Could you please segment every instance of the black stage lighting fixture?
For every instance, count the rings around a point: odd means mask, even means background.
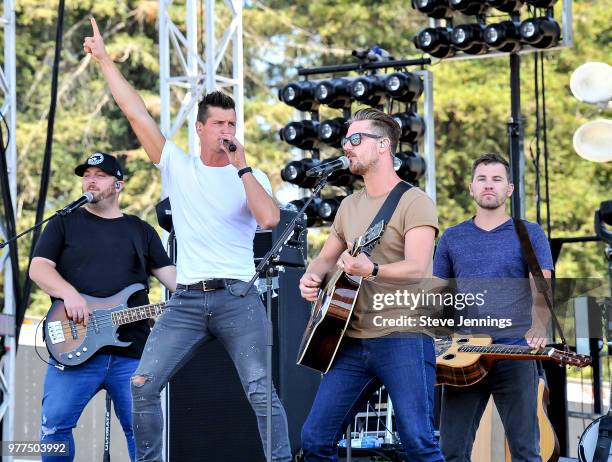
[[[539,17],[537,18],[531,18],[522,22],[520,26],[520,34],[523,42],[540,49],[549,48],[558,44],[561,32],[559,25],[554,19],[546,17]]]
[[[482,0],[450,0],[450,5],[453,10],[460,12],[465,15],[481,15],[485,11],[487,7],[486,3]]]
[[[318,82],[304,80],[302,81],[294,82],[286,85],[279,90],[279,99],[286,104],[301,111],[312,111],[317,109],[319,104],[315,99],[315,87]]]
[[[557,0],[525,0],[526,3],[534,7],[539,8],[552,8],[554,4],[555,4]]]
[[[403,113],[397,113],[392,115],[393,119],[400,125],[401,131],[400,141],[413,142],[420,138],[423,135],[425,128],[424,122],[422,118],[413,112],[405,112]]]
[[[301,120],[303,121],[291,122],[280,130],[280,139],[292,145],[305,150],[312,149],[318,145],[318,136],[317,131],[318,123],[311,120]]]
[[[376,75],[370,75],[357,78],[351,83],[351,94],[354,99],[362,103],[372,107],[380,105],[386,94],[384,81]]]
[[[411,0],[412,7],[422,13],[432,18],[441,19],[448,18],[452,16],[452,12],[449,7],[448,0]]]
[[[330,198],[322,199],[318,207],[318,214],[321,220],[325,222],[333,222],[334,219],[341,202],[347,196],[335,196]]]
[[[485,28],[484,35],[485,42],[492,48],[505,52],[516,52],[521,48],[520,39],[520,34],[518,25],[512,21],[502,21],[504,22],[489,25]]]
[[[306,175],[306,171],[320,164],[320,161],[312,158],[305,158],[300,160],[291,161],[285,165],[285,166],[281,171],[281,176],[282,180],[303,188],[311,188],[315,186],[318,178],[308,177]]]
[[[423,82],[416,74],[403,72],[395,72],[385,77],[384,80],[387,95],[400,102],[412,102],[417,100],[423,91]]]
[[[523,4],[521,0],[486,0],[486,3],[490,6],[507,13],[511,13],[518,12]]]
[[[480,24],[462,24],[453,28],[451,32],[451,41],[454,47],[466,53],[475,55],[479,54],[486,53],[488,49],[483,36],[484,30],[484,26]]]
[[[440,58],[444,58],[452,56],[454,52],[451,46],[450,39],[450,28],[442,27],[436,27],[434,28],[426,28],[420,31],[414,38],[414,42],[416,47],[434,57]]]
[[[345,78],[335,78],[337,79],[325,80],[318,83],[315,88],[315,99],[321,104],[338,109],[350,107],[352,101],[351,97],[350,86],[353,79]]]
[[[318,136],[320,141],[333,147],[340,148],[341,146],[341,139],[346,135],[347,131],[346,119],[342,117],[326,120],[318,124]]]
[[[317,225],[319,221],[318,207],[321,201],[317,196],[308,206],[305,210],[307,227],[313,227]],[[293,212],[298,212],[307,200],[303,199],[297,199],[290,202],[286,204],[285,208]]]
[[[424,159],[417,154],[411,151],[406,152],[399,152],[394,157],[394,168],[400,178],[408,182],[416,182],[426,173],[426,164]]]

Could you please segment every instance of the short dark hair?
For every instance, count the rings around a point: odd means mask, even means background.
[[[510,166],[508,162],[502,155],[495,153],[486,153],[481,155],[473,162],[471,176],[473,181],[475,175],[475,171],[477,167],[481,164],[487,165],[493,163],[497,163],[502,164],[505,168],[507,176],[509,182],[511,181]]]
[[[197,120],[204,124],[205,124],[208,116],[208,111],[209,107],[214,107],[224,109],[231,109],[235,111],[235,102],[231,97],[219,91],[215,91],[205,95],[203,99],[199,102],[198,109]]]
[[[380,135],[384,137],[388,137],[390,141],[390,151],[392,155],[395,153],[401,133],[401,129],[397,121],[387,114],[375,108],[366,108],[356,111],[352,118],[347,122],[350,124],[357,121],[366,120],[370,121],[376,135]]]

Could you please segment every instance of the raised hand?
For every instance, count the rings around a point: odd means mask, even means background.
[[[93,36],[89,36],[84,38],[83,47],[85,52],[91,54],[93,59],[98,62],[99,62],[103,59],[108,57],[105,47],[104,42],[95,19],[91,16],[90,20],[92,28]]]

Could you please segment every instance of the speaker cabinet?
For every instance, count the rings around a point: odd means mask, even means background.
[[[265,460],[254,413],[247,400],[232,362],[219,341],[215,340],[202,346],[173,378],[168,387],[168,426],[168,462],[181,462],[189,460],[205,460],[229,462],[261,462]],[[320,374],[295,364],[300,340],[310,312],[310,304],[300,297],[298,285],[303,269],[287,268],[279,277],[278,297],[273,298],[273,324],[274,328],[273,371],[274,384],[287,414],[292,452],[296,453],[300,446],[300,431],[309,411],[320,380]]]

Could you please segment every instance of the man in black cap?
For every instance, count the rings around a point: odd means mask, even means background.
[[[28,275],[53,299],[63,300],[67,316],[81,328],[86,325],[91,312],[82,294],[102,298],[113,296],[131,284],[140,283],[146,286],[151,273],[171,291],[176,289],[176,269],[171,263],[155,230],[145,222],[134,216],[123,214],[119,206],[119,195],[124,186],[123,170],[116,158],[106,153],[96,152],[75,169],[75,174],[82,177],[82,190],[93,194],[93,201],[65,216],[57,216],[49,222],[36,246]],[[126,347],[103,347],[84,363],[73,367],[63,367],[52,359],[46,373],[42,404],[41,443],[69,442],[70,456],[59,460],[73,460],[75,453],[72,431],[87,403],[102,388],[107,389],[114,403],[115,412],[121,423],[126,437],[131,460],[135,461],[135,449],[132,427],[130,378],[136,369],[150,330],[147,320],[122,325],[118,331],[119,340],[132,343]],[[141,289],[128,299],[128,306],[139,306],[148,304],[147,292]],[[58,459],[43,455],[43,462]]]

